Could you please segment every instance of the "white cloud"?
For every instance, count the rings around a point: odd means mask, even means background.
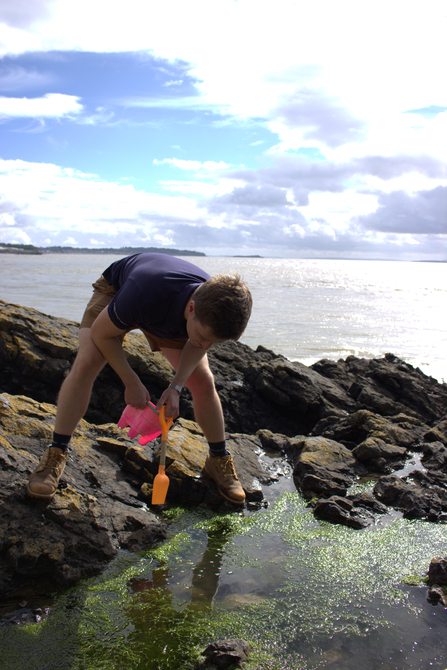
[[[176,158],[171,159],[167,158],[162,160],[154,159],[153,162],[156,165],[161,165],[166,164],[183,170],[199,172],[200,171],[212,171],[221,170],[231,167],[223,161],[216,162],[214,161],[206,161],[202,162],[193,160],[176,159]]]
[[[106,182],[96,176],[48,164],[27,163],[23,161],[0,161],[0,192],[2,204],[1,209],[7,217],[3,222],[2,236],[12,240],[19,231],[24,231],[33,238],[35,244],[43,244],[42,240],[52,236],[58,237],[63,230],[64,238],[68,234],[75,239],[94,236],[103,241],[108,236],[114,238],[121,235],[124,243],[128,235],[134,237],[138,235],[135,231],[143,225],[146,238],[148,233],[162,231],[165,221],[171,220],[184,222],[197,220],[198,214],[194,201],[188,198],[167,196],[138,191],[133,186]],[[105,227],[110,230],[104,235]]]
[[[331,191],[311,191],[308,205],[302,207],[294,203],[293,189],[279,184],[239,184],[225,194],[221,193],[226,180],[216,184],[215,195],[205,200],[179,196],[163,195],[137,190],[132,186],[107,182],[93,175],[48,164],[35,164],[22,161],[2,161],[0,165],[0,235],[4,242],[22,242],[43,246],[68,244],[72,246],[165,246],[224,254],[254,254],[299,257],[335,257],[429,259],[445,258],[445,237],[439,219],[443,196],[442,187],[415,194],[412,201],[405,193],[358,193],[354,190],[337,191],[335,175]]]
[[[79,114],[83,108],[79,102],[79,98],[75,96],[53,93],[49,93],[39,98],[22,98],[0,97],[0,117],[10,117],[17,118],[21,117],[32,118],[58,118],[74,114]]]
[[[183,181],[175,180],[161,180],[157,183],[164,191],[168,191],[172,193],[180,193],[194,195],[211,198],[216,195],[216,191],[226,192],[228,185],[226,184],[217,184],[214,182],[194,180],[188,180]]]
[[[238,185],[245,184],[268,185],[285,189],[292,189],[297,204],[306,205],[310,193],[338,193],[358,191],[363,192],[390,190],[387,182],[400,189],[406,183],[423,183],[426,188],[447,183],[447,164],[437,158],[424,154],[373,155],[357,157],[342,161],[330,160],[310,161],[293,154],[271,153],[272,165],[257,169],[242,168],[229,170],[225,173],[225,177],[239,181]]]
[[[172,81],[165,82],[163,85],[163,86],[168,87],[181,85],[183,82],[183,80],[170,80]]]
[[[441,189],[446,188],[447,115],[443,93],[446,22],[445,2],[429,0],[423,6],[403,0],[297,2],[293,0],[279,0],[273,5],[255,0],[168,0],[158,3],[129,0],[124,7],[108,0],[3,1],[0,11],[3,55],[54,49],[115,52],[136,50],[185,64],[183,72],[196,78],[197,96],[121,97],[118,90],[113,104],[143,108],[166,107],[219,113],[228,124],[238,116],[261,122],[279,138],[275,149],[262,158],[264,167],[256,169],[235,168],[220,160],[203,161],[169,158],[153,161],[166,167],[159,185],[165,194],[150,193],[54,165],[8,161],[9,176],[2,175],[4,236],[39,244],[71,238],[82,246],[126,244],[155,243],[233,253],[316,254],[382,256],[395,253],[444,257]],[[0,112],[5,116],[39,119],[67,117],[91,125],[110,120],[110,110],[103,106],[87,116],[77,96],[51,93],[39,98],[0,98]],[[20,91],[22,86],[45,85],[45,76],[12,69],[4,76],[10,92]],[[319,161],[300,160],[292,152],[305,148],[319,151]],[[408,111],[437,106],[440,113],[426,117]],[[180,181],[170,178],[175,168],[187,175]],[[180,83],[177,74],[165,83],[168,88]],[[256,138],[252,147],[264,141]]]
[[[441,157],[446,148],[441,138],[447,136],[445,117],[422,121],[415,126],[414,118],[401,112],[429,105],[445,105],[443,94],[446,22],[445,3],[441,0],[428,0],[423,7],[405,0],[377,0],[373,3],[354,0],[322,0],[316,3],[298,3],[293,0],[278,0],[274,6],[254,0],[192,0],[188,3],[178,0],[150,3],[145,0],[127,0],[125,12],[119,4],[103,0],[59,0],[30,3],[4,0],[4,24],[0,32],[4,54],[54,49],[115,52],[124,51],[151,51],[155,56],[190,63],[190,73],[198,78],[201,95],[195,97],[129,98],[121,101],[122,105],[198,109],[212,108],[221,113],[268,119],[270,129],[279,135],[281,150],[318,145],[326,156],[340,160],[361,155],[401,152],[429,152]]]
[[[322,91],[308,88],[300,88],[277,101],[277,106],[270,110],[269,116],[274,119],[276,124],[282,124],[284,128],[294,130],[299,129],[302,140],[300,144],[306,143],[326,145],[331,148],[337,148],[342,145],[354,142],[361,142],[367,138],[369,124],[364,120],[355,117],[351,110],[341,103],[339,99]]]
[[[231,192],[218,196],[210,201],[209,211],[220,211],[229,207],[235,206],[238,208],[273,208],[289,206],[294,204],[288,199],[286,190],[267,184],[268,185],[257,186],[250,184],[244,186],[234,188]]]
[[[400,191],[390,193],[380,194],[378,200],[378,208],[372,213],[365,216],[359,216],[358,221],[367,229],[385,232],[418,234],[447,235],[447,186],[439,186],[433,189],[410,194]]]
[[[77,246],[77,244],[76,239],[72,237],[68,237],[63,241],[62,246]]]
[[[180,109],[195,110],[199,111],[212,109],[216,112],[224,113],[228,112],[230,104],[217,106],[212,101],[207,99],[205,95],[198,95],[196,96],[170,97],[169,98],[151,97],[134,97],[118,98],[113,101],[115,105],[127,108],[170,109]]]
[[[172,59],[180,57],[191,63],[214,103],[230,103],[241,113],[262,114],[272,99],[264,97],[266,90],[283,94],[292,88],[324,78],[330,88],[328,94],[339,95],[363,119],[370,108],[400,108],[403,98],[407,109],[418,107],[417,100],[440,96],[444,56],[445,4],[442,0],[427,0],[423,7],[405,0],[376,0],[373,4],[354,0],[325,0],[315,3],[297,3],[292,0],[278,0],[274,6],[254,0],[189,0],[166,0],[161,3],[149,3],[145,0],[128,0],[125,8],[108,0],[59,0],[53,3],[23,2],[13,21],[11,13],[18,0],[3,0],[9,28],[22,36],[5,33],[3,53],[17,53],[23,50],[77,49],[95,51],[122,51],[151,50],[157,55]],[[424,66],[426,55],[433,65],[428,73]]]

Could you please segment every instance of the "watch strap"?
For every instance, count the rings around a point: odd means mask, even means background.
[[[179,385],[172,383],[171,382],[168,386],[173,388],[180,394],[182,393],[183,387]]]

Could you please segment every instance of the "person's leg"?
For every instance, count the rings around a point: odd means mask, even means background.
[[[63,438],[70,438],[80,420],[87,410],[93,383],[105,363],[105,359],[93,342],[91,335],[91,328],[97,317],[108,305],[115,294],[114,288],[102,276],[92,285],[94,290],[91,298],[85,309],[80,325],[78,353],[68,376],[65,380],[60,390],[57,405],[57,412],[54,437],[60,436],[61,443]]]
[[[223,414],[220,400],[215,388],[213,376],[209,366],[206,355],[199,363],[191,376],[187,380],[186,385],[193,397],[195,419],[202,429],[208,442],[215,443],[225,440],[225,431]],[[172,349],[162,348],[162,352],[174,368],[177,369],[182,351],[181,349]]]
[[[231,455],[226,451],[225,442],[225,427],[221,403],[215,388],[213,375],[209,367],[207,355],[199,363],[194,371],[185,384],[193,396],[195,419],[202,429],[210,447],[210,454],[207,459],[203,471],[205,476],[212,479],[216,482],[220,494],[226,499],[237,504],[243,504],[245,495],[236,473]],[[177,369],[182,351],[181,349],[170,349],[162,347],[161,351],[175,369]]]
[[[29,495],[36,498],[50,499],[56,491],[67,460],[69,450],[68,446],[73,432],[87,409],[94,380],[104,365],[105,359],[93,342],[91,335],[91,327],[97,317],[107,306],[112,299],[115,292],[114,288],[101,276],[93,285],[94,291],[82,317],[79,333],[79,346],[77,355],[69,374],[63,383],[60,390],[57,405],[57,411],[52,443],[48,446],[39,464],[30,477],[27,489]]]
[[[93,384],[97,375],[105,364],[105,360],[93,342],[90,328],[81,328],[79,335],[79,347],[77,355],[69,374],[62,384],[58,398],[56,418],[52,444],[47,448],[39,464],[30,477],[27,489],[28,494],[32,497],[43,499],[51,499],[56,491],[68,457],[68,445],[72,434],[87,409]]]
[[[94,381],[105,364],[105,359],[92,340],[90,328],[82,328],[79,332],[79,350],[69,374],[64,381],[60,390],[57,403],[57,412],[54,432],[65,435],[72,435],[80,420],[87,410]]]

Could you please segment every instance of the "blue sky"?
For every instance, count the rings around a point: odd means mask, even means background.
[[[1,65],[7,82],[3,89],[11,98],[24,93],[28,99],[41,99],[56,92],[64,97],[71,110],[54,118],[11,116],[4,124],[2,158],[60,164],[97,174],[103,179],[114,181],[126,180],[137,188],[161,191],[160,180],[169,179],[173,169],[172,164],[163,163],[167,155],[181,160],[208,161],[229,165],[236,160],[238,165],[257,167],[261,149],[274,145],[276,138],[260,120],[229,122],[211,108],[202,108],[196,80],[188,73],[188,65],[182,61],[170,62],[141,52],[119,53],[70,52],[54,51],[3,57]]]
[[[419,3],[347,0],[300,3],[289,0],[260,4],[254,0],[129,1],[124,4],[105,0],[4,0],[0,9],[0,198],[0,242],[89,247],[150,246],[200,250],[209,255],[254,254],[289,257],[385,258],[407,260],[447,260],[446,93],[444,75],[447,6],[442,2]]]

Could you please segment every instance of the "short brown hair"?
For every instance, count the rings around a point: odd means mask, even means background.
[[[202,324],[208,326],[216,338],[237,341],[242,335],[246,327],[252,311],[252,296],[244,282],[238,274],[229,275],[219,274],[205,281],[195,292],[192,298],[195,303],[195,316]]]

